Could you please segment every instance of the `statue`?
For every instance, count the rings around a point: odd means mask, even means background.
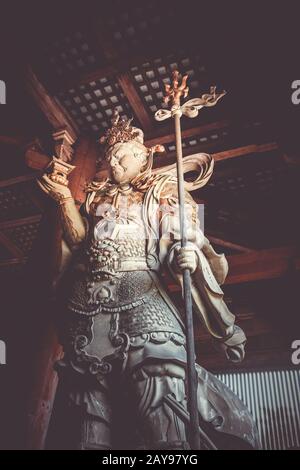
[[[188,210],[188,247],[180,248],[176,175],[173,167],[152,170],[153,153],[161,148],[145,148],[143,141],[143,132],[115,115],[111,127],[105,135],[105,157],[109,170],[109,178],[104,181],[94,181],[88,186],[85,205],[78,211],[68,187],[45,173],[38,182],[41,188],[59,204],[65,240],[72,254],[72,261],[64,276],[61,302],[65,324],[63,338],[65,356],[58,364],[61,380],[66,387],[73,416],[77,416],[78,434],[72,445],[79,449],[111,449],[126,445],[130,448],[161,449],[189,449],[188,425],[189,421],[186,398],[186,347],[185,328],[179,308],[168,294],[163,275],[167,270],[180,285],[183,270],[189,268],[191,275],[194,310],[216,343],[230,361],[238,362],[243,359],[246,339],[242,330],[234,324],[235,317],[226,306],[220,285],[224,283],[228,268],[225,256],[216,253],[201,230],[197,207],[188,190],[194,183],[186,183],[185,199]],[[225,385],[200,366],[196,365],[198,380],[198,402],[201,448],[258,448],[258,440],[254,423],[247,409]],[[203,187],[212,173],[213,161],[209,155],[200,154],[198,160],[199,175],[196,186]]]

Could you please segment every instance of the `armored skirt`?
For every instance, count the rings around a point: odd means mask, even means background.
[[[71,446],[83,449],[142,448],[160,449],[188,449],[187,427],[189,419],[187,411],[186,388],[186,353],[184,327],[180,313],[166,292],[158,274],[147,266],[142,242],[135,240],[127,255],[123,250],[131,244],[108,238],[94,243],[88,248],[90,270],[75,270],[67,303],[67,318],[64,339],[65,357],[58,365],[63,378],[73,416],[77,415],[79,431]],[[202,424],[202,446],[209,449],[212,441],[220,448],[252,448],[257,446],[257,438],[250,414],[238,399],[220,382],[198,365],[198,406]]]

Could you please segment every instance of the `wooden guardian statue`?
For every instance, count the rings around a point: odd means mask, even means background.
[[[217,345],[231,362],[239,362],[244,358],[245,334],[234,322],[235,318],[224,302],[221,286],[226,278],[228,268],[225,256],[216,254],[200,228],[197,207],[189,192],[206,184],[212,173],[213,161],[209,155],[199,154],[196,159],[184,159],[183,170],[197,169],[199,177],[185,185],[184,196],[188,213],[186,246],[182,248],[178,210],[177,176],[175,166],[152,171],[153,153],[161,148],[146,148],[143,142],[143,132],[115,114],[110,128],[102,140],[110,176],[104,181],[93,181],[88,187],[85,205],[78,211],[69,188],[46,174],[39,180],[39,186],[59,204],[65,240],[73,257],[62,279],[60,302],[64,324],[62,338],[65,354],[59,364],[60,378],[68,399],[68,409],[77,426],[69,426],[67,436],[73,435],[70,447],[81,449],[118,449],[122,448],[169,449],[187,449],[191,447],[190,420],[187,403],[187,357],[186,328],[181,310],[173,301],[167,290],[162,274],[167,270],[181,286],[184,270],[189,269],[194,311]],[[247,409],[227,387],[196,363],[200,448],[256,448],[258,444],[255,426]]]

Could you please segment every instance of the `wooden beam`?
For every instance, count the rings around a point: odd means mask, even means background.
[[[28,91],[34,99],[50,124],[55,130],[59,130],[65,128],[75,140],[79,132],[78,126],[75,122],[63,107],[55,96],[51,96],[44,86],[30,67],[28,67],[25,74],[26,87]]]
[[[0,230],[3,230],[21,226],[23,225],[32,224],[39,222],[40,222],[42,215],[40,214],[38,215],[32,216],[8,221],[0,222]]]
[[[10,266],[18,265],[26,263],[28,259],[27,257],[22,257],[24,258],[14,258],[6,260],[4,260],[0,261],[0,268],[4,268]]]
[[[225,160],[246,155],[257,153],[263,153],[275,150],[278,150],[278,145],[275,141],[270,143],[263,144],[255,145],[257,144],[247,146],[239,147],[235,149],[232,149],[221,152],[215,153],[214,152],[213,157],[216,162]]]
[[[232,249],[241,252],[246,253],[250,253],[258,251],[253,249],[252,249],[223,239],[212,236],[214,235],[206,234],[207,237],[210,241],[212,243],[223,247]]]
[[[16,136],[12,136],[0,135],[0,143],[9,145],[16,146],[20,147],[20,146],[24,145],[25,141],[25,139],[21,137]]]
[[[15,245],[15,243],[2,232],[0,232],[0,244],[1,244],[12,254],[14,258],[21,259],[24,257],[24,254],[20,248]]]
[[[191,137],[204,135],[215,130],[219,130],[224,129],[229,127],[231,123],[227,120],[221,120],[223,121],[218,121],[207,124],[201,125],[186,129],[182,129],[182,139]],[[161,132],[155,136],[150,137],[145,140],[145,144],[148,148],[156,145],[163,144],[161,145],[168,143],[175,142],[175,132],[169,131],[169,127],[165,130],[166,134]]]
[[[216,148],[214,143],[209,144],[197,145],[198,146],[183,149],[183,155],[186,156],[191,155],[195,155],[198,153],[210,153],[214,159],[216,163],[229,159],[253,154],[254,153],[264,153],[275,150],[279,149],[277,143],[273,142],[269,143],[256,145],[243,146],[230,149],[223,152],[213,153],[212,150]],[[176,162],[176,152],[171,152],[164,155],[158,154],[154,159],[154,167],[156,168],[171,164]]]
[[[29,407],[27,427],[27,434],[26,449],[33,450],[39,450],[44,449],[49,423],[53,407],[55,394],[58,383],[58,376],[54,369],[55,364],[63,355],[63,351],[61,346],[58,341],[57,333],[53,323],[49,321],[45,325],[45,331],[40,339],[42,343],[38,351],[36,369],[39,372],[35,378],[34,388],[29,401]]]
[[[152,120],[149,115],[133,83],[129,73],[125,73],[118,76],[118,82],[128,100],[130,105],[139,121],[144,132],[148,132],[153,128]]]
[[[0,180],[0,188],[4,188],[10,186],[34,180],[36,176],[36,173],[30,173],[32,174],[22,175],[17,177],[4,180]]]
[[[299,250],[295,247],[280,247],[282,248],[277,248],[255,251],[257,252],[229,256],[227,257],[229,265],[229,273],[225,283],[228,284],[236,284],[246,282],[260,281],[261,280],[279,278],[287,274],[289,271],[297,269],[297,265],[293,267],[293,261],[299,252]]]

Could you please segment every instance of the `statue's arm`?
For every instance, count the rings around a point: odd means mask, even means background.
[[[189,215],[186,220],[187,224],[188,243],[186,248],[181,249],[178,214],[170,212],[164,220],[164,230],[169,231],[168,235],[164,234],[168,247],[165,251],[167,264],[172,275],[181,286],[183,285],[182,273],[185,268],[189,269],[191,273],[191,283],[194,309],[202,323],[215,340],[217,344],[231,361],[238,362],[243,359],[246,339],[243,331],[235,325],[235,317],[224,302],[224,294],[220,286],[226,278],[228,267],[225,255],[218,255],[205,237],[201,229],[197,214],[197,207],[189,194],[186,198],[186,203],[190,204]],[[176,202],[174,198],[170,200],[170,206]]]
[[[69,188],[53,181],[45,173],[37,182],[41,189],[48,195],[57,202],[59,206],[62,225],[63,227],[64,235],[70,249],[75,250],[86,237],[86,225],[83,218],[77,208],[73,197]]]
[[[75,202],[73,198],[69,198],[64,200],[60,203],[60,207],[61,219],[64,232],[67,241],[71,249],[77,248],[80,244],[86,237],[86,226],[84,223],[84,221],[77,208]]]

